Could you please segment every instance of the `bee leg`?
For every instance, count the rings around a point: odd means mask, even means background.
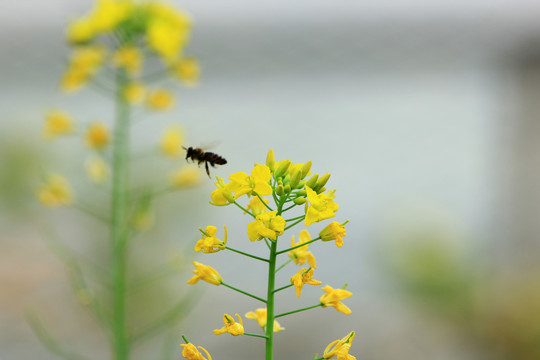
[[[211,178],[210,175],[208,164],[208,162],[205,162],[205,166],[206,172],[209,178]]]

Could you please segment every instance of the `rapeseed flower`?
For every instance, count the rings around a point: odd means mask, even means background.
[[[61,79],[60,86],[61,90],[69,93],[77,90],[85,84],[88,80],[92,78],[105,60],[106,52],[105,47],[98,45],[90,45],[86,46],[79,46],[73,51],[68,68]]]
[[[248,204],[246,208],[246,210],[250,211],[253,215],[257,216],[267,211],[267,207],[263,204],[268,204],[269,200],[267,199],[263,199],[265,203],[261,202],[261,201],[259,197],[253,197]]]
[[[253,169],[250,176],[243,172],[238,172],[229,176],[229,179],[241,185],[241,186],[236,193],[238,198],[246,193],[249,197],[252,193],[256,193],[262,196],[265,195],[271,195],[273,191],[272,187],[268,184],[271,178],[271,172],[267,165],[256,165]]]
[[[239,314],[235,314],[238,319],[238,324],[233,317],[227,314],[224,314],[223,319],[225,326],[222,328],[213,330],[214,334],[218,335],[226,333],[229,333],[234,336],[243,335],[244,333],[243,321]]]
[[[311,268],[307,269],[303,268],[290,279],[291,283],[296,287],[296,294],[298,298],[301,293],[304,284],[313,285],[320,285],[321,283],[320,281],[312,279],[313,274],[315,269]]]
[[[61,135],[71,134],[74,130],[74,124],[73,120],[69,114],[63,111],[57,110],[53,110],[46,113],[45,118],[45,122],[43,130],[43,134],[45,138],[49,139],[53,139]]]
[[[94,122],[89,126],[87,131],[85,135],[85,141],[88,147],[92,149],[98,150],[102,150],[109,144],[110,140],[110,134],[109,130],[105,124],[101,122]]]
[[[272,211],[270,212],[263,213],[257,216],[255,221],[252,222],[247,225],[248,238],[252,241],[260,240],[266,237],[267,238],[274,240],[283,233],[286,223],[282,216],[276,215],[278,211]]]
[[[307,251],[309,245],[305,245],[300,247],[299,247],[288,252],[289,257],[297,264],[303,264],[307,262],[312,268],[316,268],[316,259],[310,251]],[[294,236],[292,236],[291,243],[291,247],[297,246],[307,242],[311,241],[310,233],[306,230],[302,230],[299,235],[298,243],[294,243]]]
[[[170,6],[158,2],[149,5],[149,9],[152,15],[148,24],[146,32],[148,45],[154,51],[167,63],[171,62],[181,55],[182,50],[188,42],[191,28],[191,20],[188,15],[175,9]]]
[[[266,327],[267,317],[267,309],[265,308],[260,308],[255,310],[255,312],[249,312],[245,314],[245,318],[252,319],[257,321],[260,327],[264,329]],[[274,321],[273,328],[273,332],[279,332],[285,330],[275,319]]]
[[[172,64],[171,69],[174,76],[181,81],[186,85],[190,86],[195,85],[198,83],[200,75],[200,67],[198,61],[193,57],[183,57],[178,60]]]
[[[191,284],[196,284],[200,279],[214,285],[219,285],[224,281],[220,275],[216,270],[209,266],[193,261],[194,266],[195,265],[196,269],[192,271],[195,275],[186,283]]]
[[[216,206],[223,206],[228,205],[235,202],[234,201],[240,196],[233,194],[242,186],[234,181],[230,181],[229,183],[225,184],[223,178],[217,178],[217,182],[215,184],[218,188],[212,192],[210,196],[211,196],[212,201],[209,203]]]
[[[85,166],[86,172],[88,176],[94,183],[99,184],[104,182],[108,178],[110,171],[108,164],[100,157],[92,156],[86,161]]]
[[[184,141],[184,139],[182,131],[179,127],[175,126],[168,129],[165,132],[160,143],[160,148],[163,153],[171,157],[177,157],[181,154],[182,150],[182,146]]]
[[[335,212],[340,208],[333,200],[335,197],[334,191],[331,191],[326,194],[322,193],[318,194],[307,186],[305,187],[306,191],[308,200],[310,204],[307,208],[305,220],[305,226],[308,226],[315,222],[319,222],[330,218],[335,216]]]
[[[323,356],[324,359],[331,359],[335,355],[337,360],[356,360],[356,358],[348,353],[355,335],[354,330],[346,336],[340,340],[336,340],[332,342],[328,345],[324,351]]]
[[[352,296],[352,293],[346,290],[342,289],[334,289],[327,285],[321,289],[327,293],[320,297],[320,302],[323,307],[330,307],[328,306],[334,307],[338,311],[348,315],[352,312],[349,308],[339,301]]]
[[[223,242],[216,237],[217,232],[217,228],[211,225],[206,227],[201,239],[196,243],[194,250],[198,252],[202,251],[204,253],[214,253],[224,249],[226,245],[227,241],[227,229],[224,225],[224,233],[225,233]]]
[[[330,241],[335,240],[336,247],[342,247],[343,243],[342,238],[346,236],[346,230],[345,226],[348,222],[348,220],[341,224],[335,221],[326,226],[319,234],[322,241]]]
[[[147,106],[151,109],[157,111],[161,111],[170,109],[174,104],[174,98],[171,92],[163,89],[157,89],[152,91],[148,94],[147,101]]]
[[[203,350],[206,354],[208,358],[207,359],[198,351],[196,346],[191,343],[187,343],[189,344],[180,344],[183,348],[182,355],[185,359],[192,360],[212,360],[212,358],[206,349],[199,345],[199,349]]]
[[[44,205],[48,207],[55,207],[68,205],[72,202],[73,198],[71,187],[68,182],[65,178],[56,174],[52,174],[47,177],[45,182],[37,191],[37,197],[40,202]]]
[[[146,94],[146,90],[145,86],[141,83],[133,82],[126,85],[123,90],[123,94],[124,98],[128,103],[133,104],[137,104],[141,103],[144,99]]]
[[[179,170],[173,173],[171,177],[171,182],[173,187],[178,188],[182,188],[191,186],[195,186],[201,182],[202,176],[200,170],[195,167],[187,166],[189,167],[183,167]]]
[[[132,45],[125,45],[119,49],[114,53],[112,57],[112,61],[113,65],[119,68],[124,68],[129,75],[133,76],[139,74],[142,68],[143,61],[143,57],[141,51],[136,47]]]

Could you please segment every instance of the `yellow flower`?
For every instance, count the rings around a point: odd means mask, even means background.
[[[128,84],[124,87],[123,94],[124,98],[128,103],[133,104],[137,104],[142,102],[143,101],[146,94],[146,89],[144,85],[140,83],[133,82]]]
[[[129,16],[133,8],[133,2],[130,0],[97,0],[97,3],[90,16],[95,32],[107,32],[112,30],[121,22]]]
[[[301,293],[303,285],[305,284],[312,285],[320,285],[321,283],[322,282],[312,279],[312,277],[314,272],[314,268],[307,269],[303,268],[289,280],[293,283],[296,289],[296,293],[297,297],[299,297]]]
[[[191,20],[187,14],[179,12],[171,7],[167,10],[163,4],[159,4],[164,9],[157,9],[157,13],[150,21],[147,28],[147,40],[149,47],[157,53],[167,63],[172,61],[178,57],[188,42],[191,28]]]
[[[93,156],[87,160],[85,166],[86,172],[89,177],[94,183],[99,184],[104,182],[108,177],[110,172],[109,167],[105,161],[100,157]]]
[[[260,308],[255,310],[255,312],[249,312],[245,314],[245,318],[252,319],[257,321],[260,327],[264,329],[266,327],[267,319],[267,309],[265,308]],[[281,327],[279,323],[275,320],[274,321],[273,328],[273,332],[279,332],[284,330],[285,328]]]
[[[352,293],[343,289],[334,289],[327,285],[321,289],[327,293],[320,297],[320,302],[323,307],[327,307],[329,306],[333,307],[338,311],[348,315],[352,312],[348,307],[341,303],[340,300],[350,297]]]
[[[202,178],[201,173],[199,169],[195,167],[187,166],[189,167],[183,167],[179,170],[172,174],[171,181],[173,187],[180,188],[194,186],[200,183]]]
[[[341,224],[335,221],[326,226],[319,234],[322,241],[330,241],[335,240],[336,247],[342,247],[343,243],[342,237],[346,237],[346,230],[345,226],[348,222],[348,220]]]
[[[175,126],[168,129],[165,132],[160,143],[160,147],[163,153],[171,157],[177,157],[181,154],[182,150],[183,140],[183,133],[179,127]]]
[[[335,191],[330,191],[326,194],[322,193],[318,194],[310,188],[306,186],[307,197],[310,204],[311,205],[307,208],[305,220],[305,226],[308,226],[315,222],[318,222],[335,216],[335,212],[340,208],[333,200]]]
[[[311,267],[316,268],[316,262],[315,258],[311,252],[307,251],[309,245],[306,245],[299,247],[288,252],[289,257],[297,264],[303,264],[307,262]],[[294,243],[294,236],[292,236],[291,243],[291,247],[297,246],[307,242],[311,241],[310,233],[306,230],[302,230],[299,235],[299,239],[298,243]]]
[[[149,229],[153,226],[155,222],[155,218],[153,213],[151,209],[147,208],[148,209],[139,209],[133,216],[132,221],[132,225],[135,230],[140,231],[144,231]]]
[[[53,110],[48,112],[45,116],[45,123],[43,131],[44,137],[48,139],[53,139],[58,136],[72,133],[74,129],[73,121],[70,115],[65,112],[58,110]]]
[[[159,111],[164,110],[170,109],[174,104],[174,98],[171,92],[163,89],[156,89],[149,94],[147,100],[147,106],[153,110]]]
[[[269,168],[265,165],[256,165],[252,171],[250,176],[243,172],[238,172],[229,176],[229,179],[241,185],[241,188],[236,192],[237,198],[245,194],[251,195],[253,191],[254,192],[260,195],[271,195],[273,190],[269,183],[271,177],[271,173]]]
[[[125,45],[119,49],[113,54],[112,61],[113,65],[120,68],[124,68],[128,74],[132,76],[136,75],[140,73],[142,67],[143,59],[142,55],[139,49],[132,45]]]
[[[234,314],[236,315],[238,319],[238,323],[235,322],[233,317],[227,314],[224,314],[223,319],[225,326],[222,328],[213,330],[214,334],[219,335],[225,333],[229,333],[234,336],[242,335],[244,334],[244,330],[242,318],[238,315],[240,314]]]
[[[95,122],[90,125],[85,135],[85,141],[88,147],[93,149],[100,150],[104,148],[109,144],[110,140],[110,134],[108,129],[105,124],[99,122]]]
[[[172,64],[171,69],[175,77],[177,78],[185,84],[189,86],[195,85],[198,83],[200,75],[200,69],[198,61],[193,57],[183,57]]]
[[[353,340],[355,335],[354,330],[346,336],[340,340],[336,340],[332,342],[328,345],[324,351],[323,356],[324,359],[331,359],[335,355],[337,360],[357,360],[354,356],[348,354]]]
[[[99,45],[90,45],[86,46],[79,46],[73,51],[68,68],[66,72],[61,80],[60,85],[61,89],[65,92],[72,92],[79,89],[83,85],[92,77],[93,77],[105,59],[106,51],[104,47]]]
[[[47,177],[45,182],[37,191],[37,197],[40,202],[44,205],[50,207],[55,207],[69,205],[72,201],[73,197],[71,188],[68,182],[63,176],[52,174]]]
[[[266,237],[267,238],[275,240],[283,233],[286,223],[284,219],[281,216],[277,215],[277,211],[272,211],[261,214],[257,216],[255,221],[248,224],[247,229],[249,239],[253,242],[253,241],[260,240]]]
[[[68,26],[66,32],[66,36],[69,43],[76,44],[84,43],[89,41],[93,39],[96,34],[92,17],[86,16],[71,22]]]
[[[196,346],[191,343],[187,343],[189,344],[180,344],[183,348],[182,355],[185,359],[191,360],[212,360],[212,358],[205,348],[199,345],[199,349],[203,350],[206,354],[208,358],[209,359],[207,359],[198,351]]]
[[[268,199],[263,199],[265,203],[261,202],[261,201],[259,197],[256,196],[251,199],[246,208],[247,211],[251,210],[251,214],[252,213],[256,216],[257,216],[267,211],[267,207],[264,204],[264,203],[268,204]]]
[[[212,201],[209,203],[216,206],[223,206],[228,205],[234,202],[238,197],[232,193],[236,192],[236,191],[242,186],[234,181],[230,181],[229,183],[225,184],[223,178],[216,178],[218,179],[216,183],[217,189],[211,193],[211,197]]]
[[[192,285],[197,283],[200,279],[214,285],[219,285],[224,281],[220,275],[216,270],[209,266],[193,261],[194,266],[195,264],[196,270],[191,271],[196,274],[196,275],[191,278],[187,283]]]
[[[225,234],[224,237],[224,241],[219,240],[216,236],[217,228],[213,226],[207,226],[205,230],[205,234],[203,234],[201,239],[197,242],[194,249],[196,252],[200,252],[202,250],[203,253],[214,253],[224,249],[226,245],[227,241],[227,229],[224,225],[224,230]]]

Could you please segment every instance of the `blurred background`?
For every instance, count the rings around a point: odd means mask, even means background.
[[[526,0],[465,1],[391,0],[376,2],[336,0],[245,1],[172,1],[194,17],[195,27],[188,51],[202,62],[201,86],[177,92],[177,105],[171,112],[147,118],[134,126],[132,135],[141,153],[153,147],[169,124],[181,123],[190,146],[216,144],[212,149],[230,162],[212,173],[224,177],[236,171],[249,171],[254,162],[264,162],[268,149],[273,148],[277,159],[289,158],[294,162],[313,161],[312,172],[333,174],[327,188],[337,188],[338,221],[350,220],[343,249],[324,243],[310,247],[319,263],[315,278],[336,288],[347,282],[353,297],[344,301],[354,312],[347,317],[331,308],[297,314],[279,321],[287,330],[276,337],[276,359],[310,359],[330,342],[355,329],[356,335],[351,351],[358,359],[472,359],[540,359],[540,286],[539,247],[540,221],[540,3]],[[0,1],[0,360],[55,359],[41,345],[25,319],[25,311],[36,310],[57,336],[93,359],[107,359],[105,337],[71,292],[69,274],[45,238],[57,237],[92,263],[107,247],[106,228],[71,209],[45,211],[33,198],[42,173],[51,171],[67,173],[79,195],[98,208],[105,199],[83,176],[85,150],[76,139],[48,143],[41,138],[44,111],[57,107],[66,109],[79,121],[110,120],[112,102],[89,90],[67,97],[56,89],[68,55],[63,33],[68,20],[88,12],[93,2],[84,0]],[[155,203],[156,226],[139,239],[132,255],[134,273],[145,274],[149,268],[173,262],[176,273],[141,291],[136,301],[145,311],[133,313],[133,321],[144,323],[148,314],[157,314],[185,292],[199,226],[228,224],[230,246],[244,247],[246,219],[230,208],[216,208],[207,204],[214,183],[206,178],[201,187],[169,195]],[[147,342],[135,351],[136,359],[180,357],[179,334],[188,333],[190,341],[206,347],[216,359],[260,358],[264,347],[257,339],[212,335],[210,330],[221,327],[222,312],[245,314],[260,305],[226,289],[200,284],[203,293],[187,317],[173,327],[163,350],[161,342]],[[263,294],[259,279],[267,276],[264,267],[244,270],[253,263],[230,252],[197,257],[215,268],[233,285]],[[176,164],[144,158],[134,165],[134,173],[144,179],[149,171],[165,178]],[[320,289],[306,288],[300,300],[283,293],[278,309],[285,311],[319,300]],[[281,281],[285,282],[298,269],[291,267]],[[249,332],[259,332],[254,321],[246,326]],[[254,244],[254,253],[263,251],[264,244]]]

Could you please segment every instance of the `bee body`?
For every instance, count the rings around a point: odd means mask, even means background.
[[[210,174],[208,164],[210,164],[213,168],[216,165],[223,165],[227,163],[227,160],[221,156],[212,152],[206,152],[200,148],[188,147],[190,148],[184,148],[186,151],[186,160],[190,159],[194,162],[197,161],[198,165],[205,163],[205,168],[208,176],[210,177]]]

